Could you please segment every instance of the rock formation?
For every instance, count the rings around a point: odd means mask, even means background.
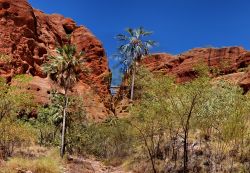
[[[204,65],[208,66],[212,73],[214,78],[222,78],[227,79],[232,82],[236,83],[243,87],[245,91],[246,90],[250,89],[249,73],[249,69],[247,68],[250,63],[250,52],[249,52],[241,47],[227,47],[223,48],[196,48],[182,54],[174,56],[167,54],[155,54],[148,57],[144,59],[142,63],[151,71],[175,76],[177,82],[185,82],[195,78],[197,74],[196,69],[199,65]]]
[[[86,27],[77,25],[72,19],[64,17],[58,14],[47,15],[41,11],[32,8],[26,0],[0,0],[0,76],[5,77],[10,84],[14,75],[21,74],[26,74],[32,77],[32,81],[27,85],[26,90],[34,94],[36,102],[43,104],[48,102],[50,94],[50,90],[58,87],[41,71],[41,65],[47,61],[47,56],[53,54],[56,47],[60,46],[69,41],[77,47],[78,52],[83,51],[86,55],[86,60],[85,64],[89,72],[80,74],[81,78],[74,89],[74,92],[81,96],[85,101],[85,106],[89,116],[97,120],[103,119],[110,114],[111,106],[110,102],[111,98],[110,91],[111,73],[109,69],[106,55],[102,44]],[[177,82],[186,82],[196,77],[197,73],[194,67],[200,64],[206,64],[213,72],[215,78],[223,78],[240,85],[246,93],[250,88],[250,73],[247,67],[250,63],[250,52],[240,47],[228,47],[226,48],[196,48],[179,55],[172,55],[164,53],[155,54],[143,59],[142,64],[152,71],[175,76]]]
[[[111,72],[108,67],[108,64],[104,49],[101,42],[84,26],[78,26],[73,20],[57,14],[48,15],[38,10],[32,8],[26,0],[0,0],[0,76],[5,77],[10,83],[13,76],[19,74],[27,74],[33,76],[33,79],[27,87],[27,89],[34,93],[35,99],[39,102],[43,103],[48,101],[49,95],[49,90],[53,88],[54,86],[53,82],[46,78],[46,75],[41,71],[41,66],[47,59],[48,55],[53,54],[54,49],[70,40],[71,44],[76,45],[78,51],[83,51],[86,55],[86,66],[89,70],[88,74],[82,73],[81,78],[74,90],[81,94],[88,95],[88,103],[91,99],[93,107],[88,104],[87,109],[88,114],[96,119],[101,119],[109,114],[109,108],[110,90],[109,92]],[[8,61],[2,57],[9,57]]]
[[[199,65],[208,66],[211,71],[211,74],[214,80],[223,79],[235,84],[237,84],[243,88],[246,93],[250,88],[250,68],[247,67],[250,65],[250,52],[246,50],[241,47],[226,47],[224,48],[196,48],[186,52],[178,55],[174,55],[163,53],[153,54],[149,56],[144,58],[141,63],[143,65],[151,71],[155,73],[158,73],[175,77],[176,81],[181,83],[189,81],[197,77],[197,68],[199,68]],[[129,88],[125,81],[121,85],[120,89],[115,98],[115,103],[116,111],[119,116],[127,116],[127,106],[129,105],[127,97]]]

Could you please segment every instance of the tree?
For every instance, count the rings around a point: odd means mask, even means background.
[[[21,111],[22,110],[26,111],[24,112],[31,111],[34,107],[35,109],[36,105],[33,101],[33,97],[32,95],[27,93],[23,90],[25,85],[32,79],[24,75],[18,75],[12,78],[12,85],[7,84],[5,79],[0,77],[0,121],[6,117],[12,115]]]
[[[200,111],[204,105],[203,104],[210,98],[208,98],[206,93],[209,87],[210,87],[209,80],[210,79],[206,78],[201,77],[189,83],[177,86],[174,96],[169,95],[169,98],[168,98],[171,103],[172,110],[176,112],[180,127],[181,127],[183,134],[182,139],[183,137],[183,150],[184,154],[183,155],[184,172],[188,172],[188,159],[189,161],[188,152],[189,152],[188,148],[189,144],[188,139],[189,141],[189,135],[191,128],[196,121],[200,114]]]
[[[134,132],[139,144],[143,146],[145,152],[150,161],[152,172],[156,173],[159,172],[157,164],[157,160],[162,160],[164,156],[160,149],[164,142],[163,142],[166,137],[166,133],[167,129],[171,126],[173,122],[168,115],[170,113],[167,106],[165,106],[165,99],[164,94],[167,90],[172,85],[173,81],[172,79],[160,76],[157,76],[142,67],[139,67],[138,74],[136,77],[136,81],[135,85],[139,88],[135,93],[139,99],[131,108],[130,112],[131,116],[128,120],[131,127],[130,129]]]
[[[59,93],[58,92],[58,91],[53,90],[51,91],[50,104],[48,105],[39,107],[38,112],[38,118],[33,122],[32,123],[35,128],[38,129],[38,134],[39,144],[42,145],[48,146],[52,144],[56,144],[60,143],[58,139],[60,138],[57,134],[60,128],[61,123],[63,119],[62,114],[63,110],[64,100],[63,94]]]
[[[128,34],[119,34],[116,36],[117,40],[123,43],[118,49],[119,53],[121,56],[121,62],[127,74],[130,68],[132,75],[130,97],[130,99],[133,100],[134,92],[134,88],[136,69],[137,63],[140,62],[143,57],[144,56],[149,54],[149,48],[150,48],[156,44],[155,41],[149,40],[144,40],[144,37],[152,34],[152,32],[145,31],[141,26],[140,28],[136,29],[129,28],[126,30]]]
[[[79,144],[81,149],[78,153],[82,150],[89,154],[94,155],[100,158],[104,158],[110,160],[120,160],[125,158],[131,154],[133,150],[133,135],[130,130],[129,131],[130,126],[127,122],[126,118],[122,119],[113,116],[109,116],[106,120],[102,122],[92,123],[88,123],[85,129],[80,130],[76,129],[80,135]]]
[[[230,145],[231,151],[236,149],[242,153],[247,153],[244,149],[246,146],[247,137],[249,133],[249,128],[247,125],[249,122],[249,97],[243,93],[241,88],[225,81],[213,81],[207,75],[209,71],[206,66],[198,66],[195,71],[199,77],[189,82],[180,84],[176,83],[168,77],[159,75],[153,74],[140,67],[135,85],[139,88],[135,93],[139,98],[132,107],[131,112],[132,117],[131,122],[132,127],[138,132],[139,138],[146,144],[142,144],[148,151],[148,155],[151,161],[153,172],[157,170],[156,164],[158,145],[162,134],[164,134],[163,139],[166,140],[160,143],[168,143],[168,139],[174,135],[180,139],[180,145],[183,149],[183,171],[187,172],[193,167],[189,163],[193,157],[189,157],[191,153],[191,142],[195,140],[194,134],[201,132],[207,135],[210,140],[204,138],[205,146],[214,145],[206,142],[214,139],[216,144]],[[209,158],[211,161],[215,157],[225,154],[221,150],[220,153],[216,153]],[[211,164],[216,164],[213,160]],[[202,147],[200,139],[200,144]]]
[[[20,121],[20,119],[17,119],[19,114],[22,109],[24,112],[32,110],[36,106],[32,99],[32,95],[26,93],[23,87],[26,81],[29,81],[29,78],[27,78],[23,75],[19,75],[12,78],[13,85],[6,84],[6,81],[0,77],[0,135],[0,159],[7,159],[7,157],[11,156],[14,151],[16,147],[25,146],[29,145],[29,143],[35,140],[34,129],[24,122]]]
[[[83,64],[82,53],[77,54],[76,47],[73,45],[67,44],[56,49],[57,56],[49,56],[49,61],[43,65],[43,68],[44,72],[48,74],[52,80],[54,80],[64,91],[64,95],[63,116],[62,132],[61,141],[61,149],[60,153],[61,157],[63,157],[65,152],[65,142],[66,124],[66,120],[68,104],[68,94],[69,90],[73,88],[76,83],[79,79],[79,73]]]
[[[202,108],[198,121],[197,128],[205,130],[205,134],[206,134],[212,139],[213,137],[216,141],[216,145],[213,149],[214,155],[209,159],[215,164],[209,169],[217,169],[217,166],[221,166],[220,162],[215,161],[222,158],[226,155],[230,155],[231,159],[230,171],[232,171],[233,163],[236,157],[242,157],[246,152],[248,156],[249,154],[247,148],[245,144],[249,139],[249,113],[250,109],[249,104],[249,95],[243,95],[243,90],[238,86],[236,86],[225,81],[219,81],[210,88],[209,92],[210,97],[207,101]]]
[[[52,94],[50,100],[50,104],[45,106],[41,106],[38,111],[38,118],[34,121],[32,121],[32,125],[36,128],[40,145],[49,146],[56,146],[60,145],[60,140],[61,138],[59,133],[63,119],[62,115],[64,102],[64,95],[56,91],[52,90]],[[67,141],[66,139],[67,147],[67,152],[72,152],[77,151],[78,154],[79,149],[83,142],[79,140],[81,134],[84,130],[86,125],[86,116],[85,107],[83,107],[83,98],[75,95],[69,95],[68,98],[67,117],[66,121],[67,135]]]

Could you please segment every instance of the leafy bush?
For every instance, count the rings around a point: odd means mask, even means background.
[[[51,103],[48,105],[39,108],[38,114],[38,118],[30,123],[37,128],[38,144],[46,146],[59,146],[60,144],[61,137],[60,133],[62,129],[62,113],[63,109],[64,99],[63,95],[55,91],[52,91]],[[67,135],[66,142],[66,147],[67,151],[72,152],[79,149],[80,142],[78,139],[80,134],[82,130],[86,125],[86,121],[85,110],[83,106],[83,102],[81,98],[74,96],[69,96],[69,103],[67,111],[66,124]]]
[[[144,69],[140,69],[135,85],[137,88],[135,95],[138,100],[134,104],[130,112],[131,114],[130,120],[131,128],[135,132],[139,146],[143,146],[144,150],[137,150],[137,152],[143,152],[151,161],[153,172],[157,172],[156,165],[158,159],[170,159],[174,161],[174,167],[176,167],[177,160],[183,159],[182,164],[186,170],[190,169],[189,163],[193,162],[190,149],[191,142],[197,142],[198,138],[200,146],[207,145],[206,149],[213,148],[211,159],[216,166],[216,159],[231,155],[229,152],[235,150],[237,152],[246,150],[246,144],[249,137],[249,122],[248,113],[250,112],[249,99],[248,95],[242,95],[242,89],[224,81],[211,82],[211,80],[201,68],[199,72],[199,77],[190,82],[182,84],[177,84],[170,78],[165,76],[155,75]],[[206,136],[204,141],[201,136],[196,136],[200,132]],[[170,155],[170,148],[172,151],[172,155]],[[168,149],[166,153],[166,145]]]
[[[17,119],[18,113],[22,110],[30,109],[33,105],[32,104],[32,97],[29,95],[23,92],[21,87],[17,86],[13,86],[7,85],[3,79],[0,79],[0,98],[1,96],[0,103],[0,150],[2,158],[6,159],[7,157],[11,156],[15,148],[19,146],[26,145],[34,140],[34,134],[33,136],[34,129],[27,124]],[[22,79],[22,77],[19,78]]]
[[[10,64],[12,59],[12,57],[6,54],[2,53],[0,53],[0,62],[7,63],[5,64]]]
[[[18,121],[13,121],[9,119],[5,119],[0,122],[0,137],[1,135],[0,141],[0,145],[2,152],[2,158],[6,158],[12,155],[13,152],[16,147],[27,146],[35,140],[34,133],[34,129],[28,125]]]
[[[82,131],[80,139],[81,139],[81,145],[82,151],[84,151],[90,154],[93,154],[99,157],[108,159],[120,157],[125,157],[129,155],[133,149],[132,144],[133,140],[133,136],[128,129],[130,128],[130,126],[127,122],[126,119],[118,119],[115,117],[110,117],[110,118],[105,121],[106,122],[98,123],[93,123],[86,127],[84,131]]]

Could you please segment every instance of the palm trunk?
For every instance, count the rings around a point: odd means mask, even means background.
[[[65,96],[63,111],[63,122],[62,129],[61,144],[61,148],[60,155],[63,159],[63,157],[65,153],[65,141],[66,125],[66,116],[67,112],[66,111],[68,104],[67,89],[65,90],[65,94],[64,98]]]
[[[134,93],[134,89],[135,79],[135,75],[136,69],[134,66],[132,69],[132,78],[131,87],[130,100],[133,101]]]

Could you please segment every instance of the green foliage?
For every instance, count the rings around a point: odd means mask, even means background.
[[[59,102],[54,98],[55,96],[54,92],[53,94],[53,98],[51,102],[51,104],[46,107],[40,107],[38,113],[38,118],[32,122],[32,124],[35,128],[36,127],[38,135],[38,143],[41,145],[49,146],[58,144],[59,143],[58,138],[58,133],[60,130],[60,125],[62,121],[61,110],[62,109],[60,105],[61,104],[56,104]]]
[[[1,96],[0,103],[0,150],[2,153],[2,157],[5,158],[11,156],[15,148],[23,145],[27,145],[36,139],[33,134],[34,129],[27,124],[17,119],[19,112],[23,110],[25,111],[30,110],[34,106],[32,102],[32,96],[28,94],[24,93],[21,87],[17,86],[11,86],[5,83],[4,80],[0,80],[0,98]],[[24,81],[20,81],[20,85],[21,83]],[[24,77],[19,77],[22,78]]]
[[[12,60],[11,56],[8,55],[3,53],[0,53],[0,62],[3,62],[7,64],[10,64]]]
[[[27,77],[22,75],[17,75],[13,80],[14,85],[12,85],[6,84],[5,80],[1,78],[0,79],[0,98],[1,96],[0,105],[0,119],[7,114],[12,115],[20,111],[21,110],[31,111],[32,109],[36,107],[36,105],[33,101],[33,96],[30,94],[26,93],[23,87],[26,83],[30,81],[30,78]]]
[[[126,71],[131,67],[133,63],[138,61],[144,56],[149,54],[149,48],[150,48],[155,45],[156,45],[156,42],[151,40],[144,40],[144,37],[149,36],[153,33],[151,32],[145,31],[143,27],[142,27],[135,29],[129,28],[126,30],[126,34],[118,34],[115,38],[123,44],[118,48],[119,53],[118,58],[121,65],[123,66],[124,70],[125,71]]]
[[[132,143],[133,137],[129,130],[128,130],[130,127],[126,120],[127,119],[118,119],[114,117],[110,117],[110,118],[105,121],[106,122],[99,123],[95,123],[88,125],[82,133],[81,136],[82,151],[84,151],[90,154],[93,154],[99,157],[104,158],[112,159],[118,157],[126,157],[132,150]]]
[[[67,138],[66,142],[67,146],[66,145],[67,150],[71,153],[77,153],[81,151],[81,147],[82,143],[81,138],[80,140],[82,133],[83,133],[86,126],[87,125],[86,112],[85,108],[83,106],[83,99],[79,97],[75,96],[71,96],[69,100],[68,114],[67,123],[66,121],[67,133]]]
[[[131,85],[130,94],[130,99],[132,102],[134,95],[134,88],[135,76],[137,68],[138,62],[140,62],[143,57],[149,54],[149,48],[150,48],[156,44],[155,41],[149,40],[147,41],[143,38],[152,34],[152,32],[148,32],[146,31],[141,27],[137,29],[133,29],[129,28],[127,30],[127,35],[125,35],[121,34],[117,35],[117,38],[122,44],[118,49],[119,52],[117,57],[118,57],[119,64],[124,74],[125,72],[127,76],[128,74],[132,75],[131,80],[130,87]]]
[[[22,87],[24,83],[28,81],[24,76],[18,76],[15,78],[19,78],[18,85],[14,85],[12,86],[8,84],[5,83],[4,79],[0,78],[0,98],[1,96],[0,105],[0,122],[4,117],[15,118],[14,116],[21,110],[30,110],[36,106],[33,101],[33,97],[32,95],[25,92]]]
[[[248,160],[249,130],[249,120],[248,113],[250,108],[249,95],[242,95],[242,90],[237,86],[228,83],[224,81],[214,81],[209,78],[209,68],[202,66],[198,66],[193,69],[197,74],[197,78],[192,81],[181,84],[176,83],[172,78],[166,76],[156,75],[143,68],[139,68],[135,84],[136,89],[134,102],[129,109],[130,117],[119,119],[112,117],[104,122],[88,124],[81,127],[79,131],[75,128],[75,132],[78,134],[74,141],[78,144],[78,153],[86,152],[104,159],[123,159],[128,158],[131,163],[139,163],[143,160],[148,164],[152,165],[152,168],[147,168],[147,171],[151,169],[155,172],[160,171],[162,165],[167,164],[162,160],[168,160],[168,164],[173,166],[174,168],[183,167],[184,157],[189,157],[188,163],[192,164],[197,157],[190,150],[192,143],[200,142],[200,146],[206,146],[203,152],[210,150],[211,157],[210,158],[215,166],[221,163],[215,160],[230,155],[230,151],[236,149],[239,153],[237,156],[240,165],[245,169],[240,160]],[[169,147],[169,151],[166,152],[165,147]]]
[[[48,156],[36,158],[30,159],[32,158],[20,158],[16,157],[11,159],[5,164],[4,163],[2,167],[1,165],[0,173],[9,173],[24,172],[29,171],[37,173],[60,173],[61,171],[61,167],[60,167],[62,164],[59,157],[56,153],[52,152],[47,155]]]
[[[62,129],[62,118],[63,120],[62,114],[64,102],[64,96],[56,91],[52,91],[51,101],[50,104],[39,108],[38,117],[35,121],[31,121],[31,124],[37,129],[38,143],[45,146],[59,146],[60,142],[60,133]],[[86,126],[86,115],[85,110],[83,106],[83,102],[81,98],[74,96],[70,96],[69,101],[67,119],[66,125],[68,134],[67,137],[67,150],[72,152],[78,149],[78,147],[81,143],[78,140],[79,135],[82,133],[82,129]]]
[[[82,53],[77,54],[76,47],[73,45],[67,44],[56,49],[57,56],[51,56],[49,57],[49,61],[43,65],[43,71],[51,76],[52,79],[56,81],[57,84],[62,87],[66,89],[72,88],[74,83],[79,79],[79,72],[83,69],[82,64],[83,64]]]
[[[19,74],[21,75],[17,75],[13,77],[13,81],[14,81],[20,84],[24,84],[31,81],[32,79],[32,77],[30,76],[28,76],[24,74]]]
[[[49,62],[45,63],[43,66],[43,71],[48,74],[51,78],[53,80],[61,87],[62,87],[64,91],[64,96],[63,94],[64,101],[62,113],[62,120],[63,118],[62,127],[61,148],[61,154],[62,158],[65,153],[65,141],[66,127],[68,103],[69,103],[68,98],[68,90],[73,88],[76,83],[79,79],[79,75],[81,71],[82,72],[84,68],[81,66],[83,65],[82,52],[77,55],[77,51],[75,46],[73,45],[67,44],[56,49],[57,56],[50,56],[49,58]]]
[[[6,158],[11,156],[13,153],[15,148],[18,147],[27,146],[31,144],[31,143],[35,141],[34,130],[32,127],[27,124],[23,123],[23,122],[11,120],[7,118],[6,118],[0,122],[0,137],[1,135],[0,141],[0,145],[2,152],[2,158],[6,159]]]
[[[210,145],[220,145],[227,143],[229,148],[233,149],[236,147],[240,150],[245,150],[247,141],[249,137],[249,121],[248,114],[250,110],[249,103],[249,99],[247,95],[242,95],[242,89],[224,81],[212,82],[207,75],[208,68],[202,67],[195,67],[199,77],[190,82],[182,84],[178,84],[168,77],[154,75],[143,68],[138,71],[137,78],[135,85],[137,89],[135,94],[137,99],[131,110],[131,116],[130,123],[139,141],[138,145],[145,148],[144,152],[152,161],[153,166],[158,158],[158,146],[170,142],[178,136],[184,141],[184,153],[188,148],[190,138],[200,131],[214,141]],[[187,150],[183,157],[187,157],[191,154]],[[222,149],[219,153],[224,154]]]

